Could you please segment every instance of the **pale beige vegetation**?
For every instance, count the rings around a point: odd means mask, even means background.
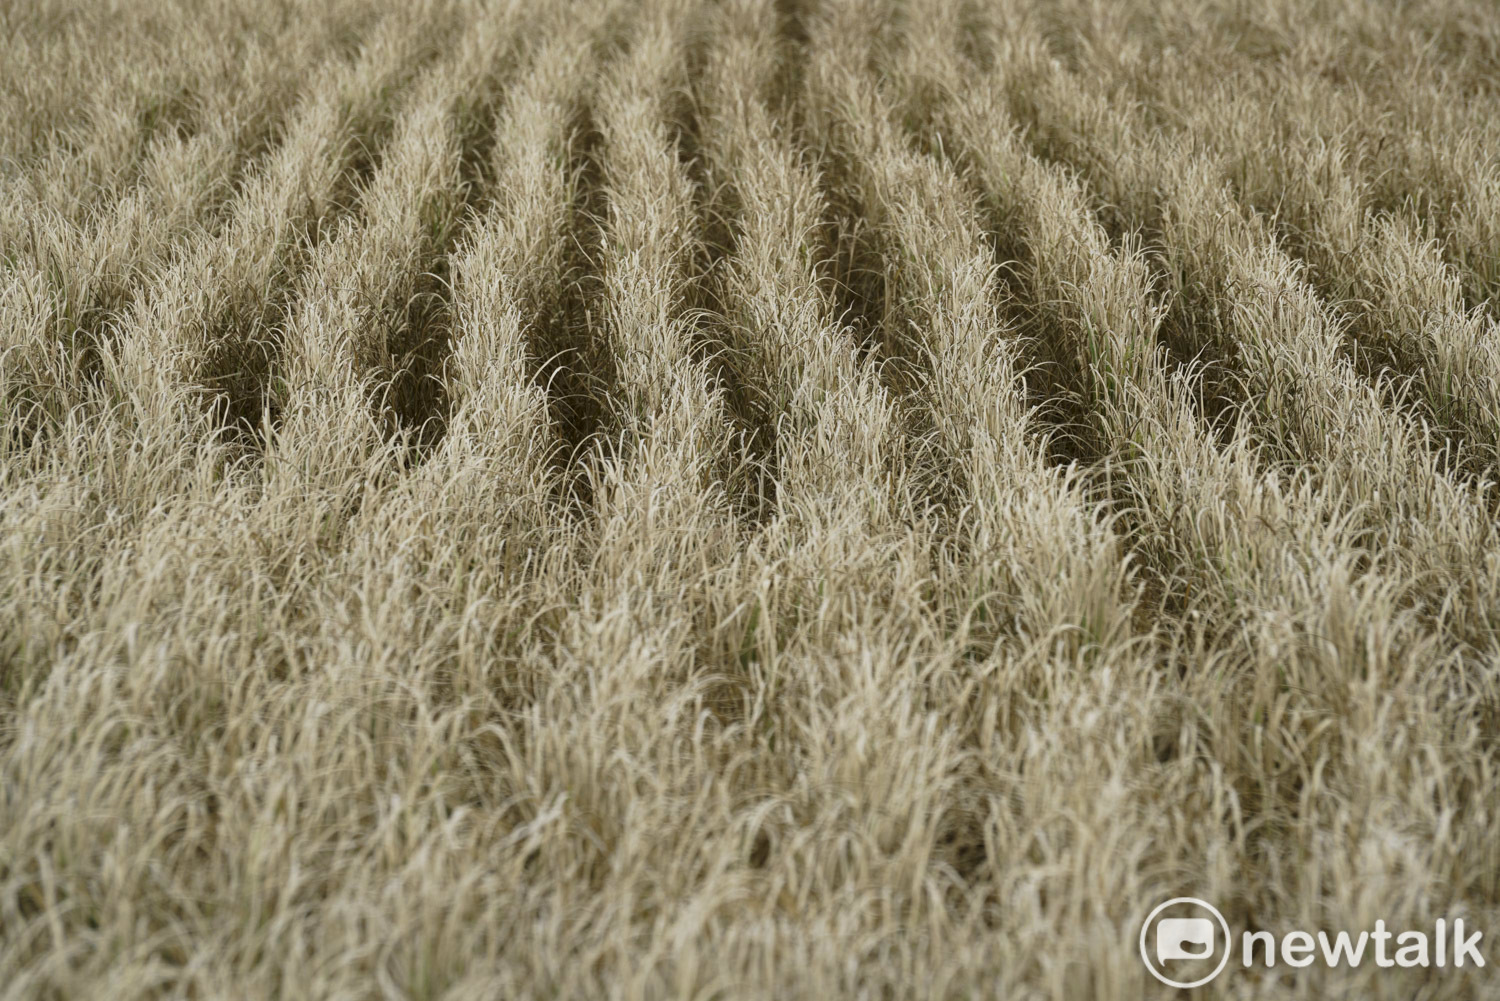
[[[1215,901],[1235,929],[1422,927],[1445,915],[1486,931],[1486,969],[1232,969],[1195,997],[1498,998],[1500,755],[1500,25],[1488,0],[1164,0],[514,0],[122,0],[94,5],[22,0],[0,13],[0,998],[1170,998],[1136,953],[1140,922],[1155,902],[1184,893]]]

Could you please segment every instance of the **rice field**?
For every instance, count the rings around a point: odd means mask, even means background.
[[[1212,901],[1232,932],[1430,927],[1442,917],[1500,936],[1500,23],[1492,0],[241,0],[17,0],[0,6],[0,991],[11,999],[656,999],[1179,999],[1142,961],[1146,914],[1173,896]],[[1199,998],[1500,999],[1494,966],[1241,964],[1238,955]]]

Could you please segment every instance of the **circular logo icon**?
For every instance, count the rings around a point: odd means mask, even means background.
[[[1227,965],[1230,954],[1230,938],[1228,926],[1222,914],[1211,904],[1194,897],[1176,897],[1157,905],[1146,918],[1141,928],[1139,946],[1143,962],[1155,978],[1169,986],[1188,989],[1203,985],[1217,977]],[[1212,972],[1193,980],[1173,979],[1169,972],[1184,977],[1200,972],[1216,952],[1220,931],[1222,935],[1222,955]],[[1173,915],[1157,917],[1169,908],[1174,908]],[[1154,926],[1154,941],[1147,941]]]

